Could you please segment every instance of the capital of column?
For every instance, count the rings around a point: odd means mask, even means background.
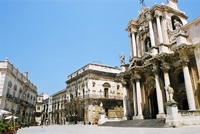
[[[123,80],[122,78],[121,83],[123,87],[126,87],[127,83],[124,78]]]
[[[151,14],[148,14],[147,19],[148,23],[150,20],[151,22],[153,18]]]
[[[162,72],[168,72],[170,69],[171,68],[169,63],[165,62],[163,63],[162,63],[160,68],[164,71]]]
[[[139,74],[134,74],[131,76],[131,80],[134,81],[135,79],[136,82],[140,80],[141,79],[141,75]]]
[[[189,59],[187,58],[182,58],[180,61],[181,65],[184,66],[188,66],[189,62]]]
[[[158,18],[158,17],[162,16],[162,13],[160,11],[156,10],[155,13],[154,17]]]
[[[155,74],[158,74],[160,70],[158,66],[153,66],[152,72]]]

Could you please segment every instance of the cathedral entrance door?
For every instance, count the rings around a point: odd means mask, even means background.
[[[158,109],[157,100],[156,89],[155,88],[151,90],[150,99],[151,97],[151,109],[150,110],[152,111],[150,111],[152,118],[154,118],[155,120],[157,113],[158,115]]]

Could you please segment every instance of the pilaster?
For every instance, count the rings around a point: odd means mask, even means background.
[[[163,99],[162,92],[160,87],[160,83],[159,78],[160,80],[159,75],[159,71],[160,71],[157,63],[154,63],[153,68],[153,70],[152,70],[155,75],[156,89],[157,100],[158,108],[158,112],[157,119],[160,118],[165,118],[164,107],[163,103]]]
[[[181,59],[180,61],[183,68],[184,77],[186,90],[187,98],[188,102],[189,110],[196,110],[194,96],[192,84],[190,75],[188,66],[189,62],[189,58],[188,53],[189,50],[185,49],[181,49],[178,51],[180,55],[180,59]]]
[[[141,75],[137,73],[136,72],[132,78],[135,79],[136,83],[136,88],[137,102],[137,113],[138,113],[136,117],[136,119],[144,119],[142,112],[142,103],[141,92],[140,83]]]
[[[169,84],[170,85],[169,73],[168,72],[170,69],[170,64],[165,62],[164,62],[160,65],[162,65],[161,68],[163,70],[164,74],[164,80],[165,86],[166,88]],[[166,96],[166,101],[169,101],[169,96],[167,90],[165,90]]]
[[[152,23],[152,16],[149,14],[147,18],[148,20],[149,26],[149,30],[151,42],[152,47],[151,45],[152,48],[151,51],[154,55],[158,54],[158,51],[155,45],[155,40],[153,28]]]

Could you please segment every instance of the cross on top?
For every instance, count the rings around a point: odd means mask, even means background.
[[[144,7],[145,5],[145,4],[144,0],[140,0],[140,5],[141,3]]]

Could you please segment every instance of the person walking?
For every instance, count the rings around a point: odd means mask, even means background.
[[[41,126],[41,118],[39,121],[39,126]]]
[[[48,119],[46,119],[46,125],[48,128]]]
[[[43,120],[41,120],[41,128],[43,128]]]

